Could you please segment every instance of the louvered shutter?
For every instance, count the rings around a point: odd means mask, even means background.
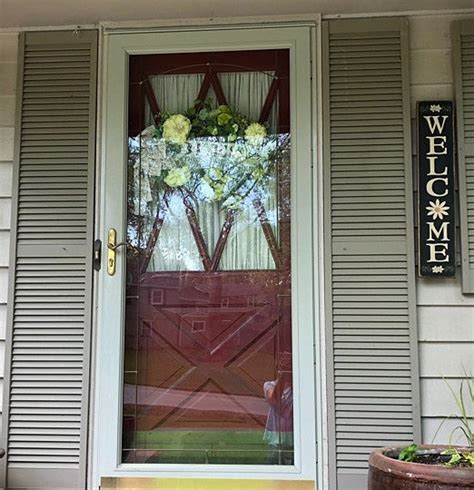
[[[15,176],[16,202],[12,225],[15,248],[12,264],[9,325],[5,387],[4,443],[7,453],[2,463],[7,488],[85,488],[91,284],[91,261],[96,75],[97,31],[59,32],[28,33],[21,37],[18,90]]]
[[[327,295],[331,298],[328,313],[328,336],[333,345],[328,354],[328,369],[332,391],[330,398],[331,470],[331,488],[354,490],[367,488],[367,459],[372,448],[392,444],[405,444],[419,438],[418,374],[416,348],[414,257],[408,64],[407,25],[405,19],[328,20],[323,27],[324,141],[325,219]]]
[[[474,293],[474,19],[454,22],[452,35],[455,89],[456,94],[458,163],[459,196],[462,264],[462,288],[464,293]]]

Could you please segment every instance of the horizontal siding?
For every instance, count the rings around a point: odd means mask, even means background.
[[[460,276],[461,272],[458,268],[456,279],[436,280],[425,278],[419,278],[417,282],[417,302],[419,306],[451,306],[455,307],[459,306],[474,307],[474,295],[463,295],[461,291],[461,285]]]
[[[429,47],[424,49],[411,50],[410,62],[411,72],[411,84],[416,86],[428,83],[433,84],[453,84],[453,75],[451,63],[451,53],[450,49],[434,49]]]
[[[0,267],[8,267],[9,258],[9,254],[8,253],[4,253],[2,252],[7,252],[9,251],[10,243],[10,232],[5,230],[4,231],[0,231],[0,251],[3,253],[0,253]]]
[[[450,24],[455,20],[465,17],[464,15],[432,15],[428,16],[410,17],[410,47],[413,52],[419,49],[445,49],[450,50],[451,46],[450,33]]]
[[[427,342],[425,341],[419,342],[420,364],[420,373],[421,377],[441,378],[445,377],[464,377],[464,368],[469,372],[474,372],[473,367],[473,363],[474,345],[472,341],[456,343],[449,340],[444,342]]]
[[[9,231],[11,224],[11,197],[5,197],[0,199],[0,231]]]
[[[16,101],[14,95],[9,96],[7,95],[0,95],[0,127],[14,127],[14,121],[15,105]]]
[[[18,41],[18,33],[0,33],[0,411],[2,406],[3,394],[4,359],[5,342],[8,280],[8,271],[10,243],[10,227],[12,184],[12,163],[14,147],[14,127],[17,61]]]
[[[416,102],[422,100],[453,100],[454,94],[452,83],[440,84],[433,84],[425,83],[427,84],[411,85],[411,109],[412,117],[415,118],[416,114]],[[414,146],[416,146],[416,139],[414,139]]]
[[[6,62],[2,60],[1,62],[0,79],[0,93],[4,96],[14,96],[16,92],[16,82],[17,66],[16,62],[12,62],[10,61]],[[7,36],[16,36],[13,34],[8,34],[0,33],[0,40]]]
[[[5,339],[6,327],[7,309],[6,304],[0,304],[0,339]],[[0,363],[4,364],[3,359],[0,359]]]
[[[457,428],[459,424],[455,419],[447,419],[444,417],[432,417],[424,416],[422,423],[422,429],[424,434],[426,434],[425,438],[425,442],[430,444],[435,443],[443,443],[464,444],[465,442],[461,434]]]
[[[454,306],[448,305],[418,305],[419,338],[420,342],[438,342],[442,343],[447,342],[474,342],[474,305],[458,305]],[[457,328],[449,328],[448,325],[455,325]]]
[[[461,271],[459,267],[456,279],[445,279],[437,280],[425,278],[417,280],[417,302],[420,367],[420,380],[422,423],[422,433],[424,442],[431,443],[443,419],[457,411],[443,376],[454,386],[458,386],[464,374],[464,370],[474,373],[474,296],[462,295],[460,279]],[[424,16],[410,19],[411,75],[411,90],[412,118],[416,113],[416,102],[421,100],[440,99],[454,100],[450,26],[451,22],[467,16]],[[443,426],[436,436],[436,443],[448,443],[450,434],[455,426],[455,421],[450,421]],[[412,127],[416,128],[415,120]]]
[[[11,162],[0,162],[0,198],[10,198],[12,190],[12,166]]]
[[[0,150],[0,161],[6,161],[8,162],[13,160],[14,136],[14,127],[0,127],[0,143],[1,141]]]
[[[10,63],[17,64],[18,46],[18,35],[15,33],[0,33],[0,59],[2,63]]]
[[[450,386],[457,394],[462,380],[457,378],[441,379],[436,377],[432,378],[421,378],[422,409],[425,417],[433,418],[434,417],[442,417],[446,415],[456,414],[458,410],[456,402],[450,392]],[[470,416],[474,416],[474,406],[467,406]],[[473,369],[471,364],[470,368]]]

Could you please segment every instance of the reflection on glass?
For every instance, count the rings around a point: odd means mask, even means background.
[[[263,388],[265,398],[269,406],[267,421],[264,435],[264,439],[268,446],[268,451],[267,464],[282,464],[286,460],[292,460],[293,454],[293,396],[292,383],[291,360],[291,353],[285,352],[280,354],[279,361],[278,377],[274,380],[264,382]]]
[[[151,84],[160,107],[169,114],[183,113],[193,103],[196,111],[225,111],[214,93],[228,93],[228,100],[234,103],[230,118],[243,113],[256,120],[266,103],[265,134],[252,138],[236,129],[236,134],[195,135],[178,142],[170,142],[146,105],[139,135],[129,137],[127,289],[122,454],[122,462],[149,463],[249,464],[293,465],[293,407],[291,329],[290,213],[289,133],[287,123],[278,111],[289,91],[274,91],[273,100],[269,99],[276,72],[258,72],[254,66],[236,73],[223,71],[215,75],[221,88],[209,87],[205,106],[195,100],[206,79],[206,73],[192,73],[185,65],[181,73],[153,76]],[[275,59],[288,56],[287,51],[275,51]]]

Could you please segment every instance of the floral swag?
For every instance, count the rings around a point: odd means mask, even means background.
[[[226,211],[238,210],[248,198],[254,200],[263,198],[266,192],[275,182],[275,168],[282,151],[288,145],[288,135],[269,135],[266,126],[250,119],[225,105],[212,108],[210,100],[204,102],[196,101],[196,105],[182,114],[162,114],[159,125],[146,128],[140,135],[140,158],[137,163],[141,160],[142,198],[146,203],[156,202],[158,196],[168,196],[174,192],[180,192],[185,201],[217,202]]]

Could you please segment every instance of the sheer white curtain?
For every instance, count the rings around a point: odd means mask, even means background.
[[[202,262],[185,212],[185,207],[179,194],[175,193],[169,199],[164,222],[147,271],[164,271],[203,270]],[[274,269],[275,264],[260,224],[255,208],[249,200],[237,214],[226,244],[219,266],[219,270],[241,270]],[[250,72],[218,74],[218,76],[229,106],[254,120],[258,120],[272,81],[272,73]],[[186,111],[195,101],[204,78],[204,74],[180,74],[178,75],[163,75],[152,77],[151,82],[160,110],[171,113],[180,113]],[[207,247],[208,253],[211,258],[226,217],[217,203],[198,202],[195,210]],[[271,225],[276,234],[277,222],[276,179],[273,189],[265,193],[264,205]],[[275,103],[268,120],[270,133],[276,131],[277,108]],[[155,216],[145,216],[146,229],[144,240],[146,240]],[[153,124],[153,117],[147,104],[145,122],[149,125]],[[208,95],[215,99],[212,88]]]
[[[237,72],[235,73],[219,73],[218,77],[228,103],[231,107],[257,121],[274,76],[274,72]],[[205,74],[180,74],[178,75],[163,75],[151,77],[150,81],[159,106],[162,111],[173,113],[180,113],[191,107],[198,96]],[[270,131],[276,131],[277,103],[272,109],[268,122]],[[145,106],[145,120],[147,126],[153,124],[153,118],[148,104]],[[209,91],[209,96],[216,99],[212,87]]]

